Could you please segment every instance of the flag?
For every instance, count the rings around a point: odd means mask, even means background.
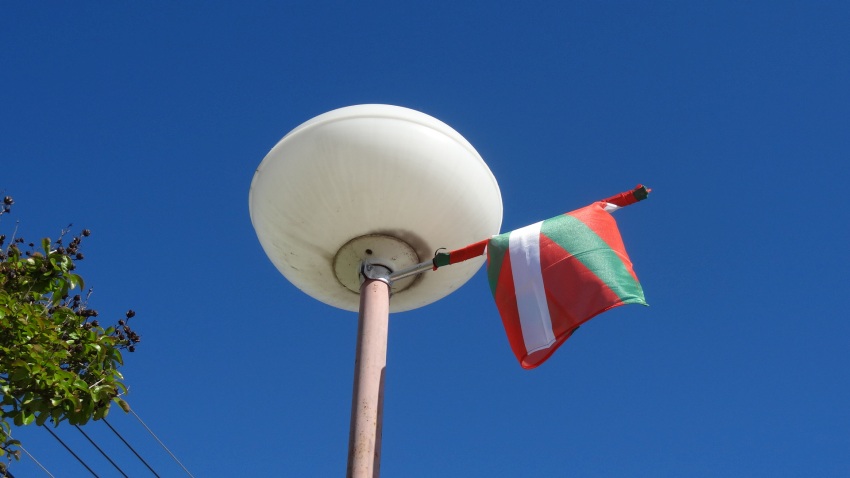
[[[635,189],[618,194],[566,214],[448,252],[437,251],[430,265],[435,269],[488,254],[487,273],[491,289],[511,346],[522,367],[528,369],[539,366],[584,323],[601,313],[624,304],[646,304],[642,288],[636,276],[611,212],[647,198],[651,190],[639,184]]]
[[[611,211],[645,198],[649,189],[639,188],[568,213],[513,231],[495,236],[487,242],[487,272],[491,289],[512,349],[523,368],[530,369],[539,366],[583,324],[598,314],[624,304],[646,304],[642,288],[636,276]]]

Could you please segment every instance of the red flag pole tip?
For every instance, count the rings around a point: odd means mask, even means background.
[[[635,189],[621,193],[605,199],[602,201],[621,207],[633,204],[639,201],[646,199],[651,191],[651,189],[639,184]]]

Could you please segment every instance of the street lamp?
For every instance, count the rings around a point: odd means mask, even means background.
[[[473,146],[448,125],[424,113],[396,106],[371,104],[345,107],[318,116],[296,127],[275,145],[257,168],[250,189],[250,215],[261,245],[278,270],[301,291],[329,305],[359,313],[347,476],[372,478],[379,476],[383,389],[387,341],[388,313],[416,309],[445,297],[469,280],[484,262],[483,256],[424,275],[436,250],[458,248],[498,233],[502,217],[501,193],[493,175]]]

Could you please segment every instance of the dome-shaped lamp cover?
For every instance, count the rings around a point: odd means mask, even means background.
[[[260,164],[252,180],[249,202],[252,222],[265,252],[282,274],[302,291],[327,304],[347,310],[358,311],[359,297],[349,284],[358,272],[356,265],[349,274],[346,264],[360,258],[392,268],[430,260],[438,248],[456,249],[499,233],[502,217],[502,204],[498,184],[486,164],[470,143],[448,125],[424,113],[397,106],[369,104],[346,107],[322,114],[298,126],[277,143]],[[448,295],[470,279],[485,261],[483,257],[421,274],[399,287],[394,284],[390,310],[394,312],[418,308]]]

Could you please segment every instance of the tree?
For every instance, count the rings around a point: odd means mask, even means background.
[[[116,325],[104,328],[97,319],[99,313],[88,305],[90,292],[83,297],[84,280],[75,272],[76,262],[85,259],[80,249],[83,238],[90,235],[90,230],[83,230],[65,243],[66,229],[55,242],[46,237],[37,245],[20,238],[0,236],[0,456],[20,458],[19,442],[11,437],[11,425],[22,426],[34,423],[40,427],[50,421],[56,426],[65,421],[76,426],[106,417],[113,402],[128,412],[129,407],[122,397],[127,391],[122,374],[118,370],[123,363],[122,350],[133,352],[140,339],[127,323],[135,314],[131,309]],[[0,210],[0,216],[10,213],[13,199],[6,195]],[[0,476],[4,476],[5,465],[0,461]]]

